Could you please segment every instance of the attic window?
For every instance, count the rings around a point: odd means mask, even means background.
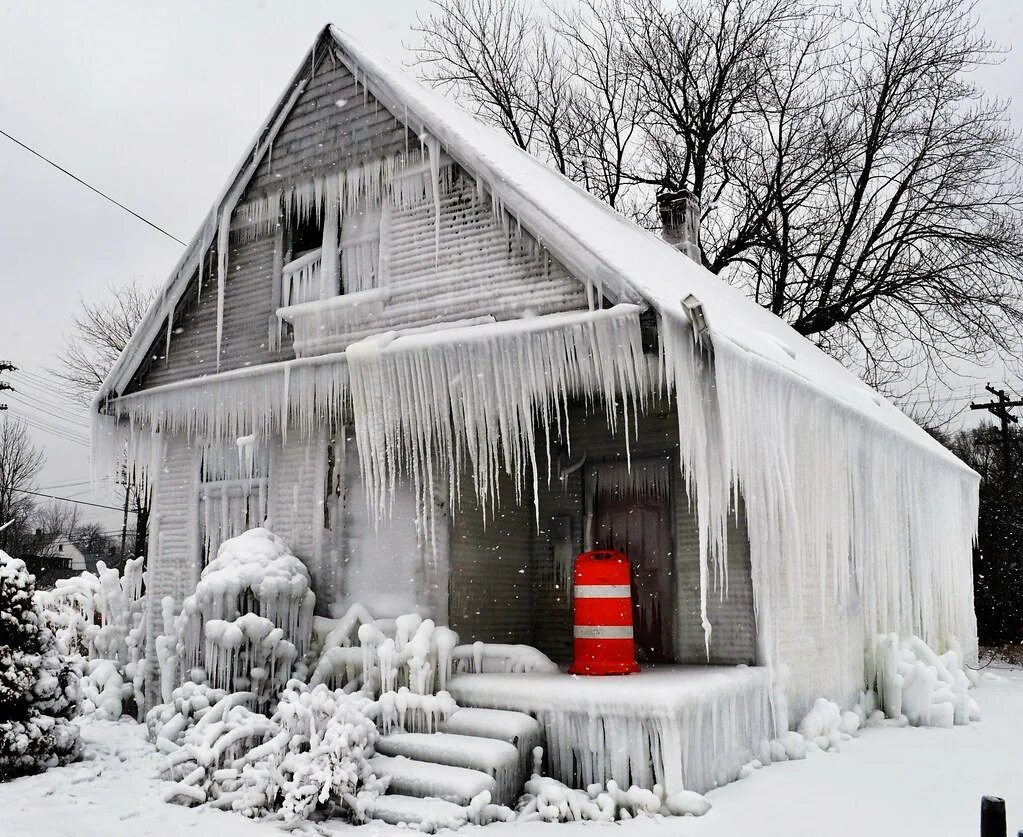
[[[311,213],[307,218],[294,220],[287,233],[284,264],[281,277],[281,304],[287,306],[378,288],[380,249],[381,205],[379,201],[369,202],[364,200],[346,211],[328,202],[322,213]]]

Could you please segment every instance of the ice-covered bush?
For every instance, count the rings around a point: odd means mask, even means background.
[[[40,609],[34,598],[34,578],[27,570],[23,561],[15,559],[0,550],[0,781],[19,775],[41,771],[74,760],[79,752],[78,727],[70,720],[78,711],[78,673],[49,628],[44,624]]]
[[[711,804],[701,795],[691,791],[682,791],[668,796],[659,784],[650,789],[636,787],[622,788],[612,779],[603,784],[595,783],[582,790],[571,788],[555,779],[541,775],[539,767],[542,760],[542,748],[536,748],[534,773],[525,786],[525,793],[520,801],[517,817],[521,821],[540,820],[551,822],[590,821],[611,822],[656,815],[677,816],[689,815],[700,816],[710,810]]]
[[[98,711],[102,718],[115,719],[123,712],[139,712],[143,706],[146,669],[146,633],[147,599],[143,592],[143,557],[126,561],[123,574],[99,561],[96,574],[86,572],[57,582],[53,590],[36,593],[42,607],[45,622],[66,646],[71,654],[80,658],[84,672],[81,683],[83,695],[82,711],[86,714]]]
[[[946,653],[939,655],[917,636],[902,640],[895,633],[877,637],[872,659],[873,667],[871,679],[886,717],[916,726],[948,727],[967,724],[980,718],[980,707],[968,693],[973,681],[955,642]]]
[[[172,802],[205,803],[256,818],[276,814],[289,824],[309,818],[315,811],[356,822],[364,821],[368,804],[386,789],[386,783],[373,774],[369,762],[379,731],[369,716],[372,700],[321,685],[311,689],[294,680],[284,691],[271,718],[243,707],[237,695],[230,695],[196,712],[190,702],[195,695],[180,694],[183,709],[193,713],[187,722],[174,721],[181,713],[160,716],[162,727],[157,743],[168,753],[163,770],[163,777],[177,782],[166,795]]]
[[[204,569],[194,593],[185,600],[180,613],[174,617],[172,600],[163,601],[165,635],[156,642],[161,672],[161,689],[165,703],[170,702],[174,688],[202,670],[212,688],[253,692],[255,709],[268,710],[292,675],[296,662],[308,651],[312,625],[314,600],[307,568],[290,551],[284,541],[265,528],[255,528],[221,544],[216,558]]]

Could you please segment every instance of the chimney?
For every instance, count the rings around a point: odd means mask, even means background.
[[[662,191],[657,194],[657,208],[662,227],[661,234],[664,240],[698,263],[701,262],[699,243],[700,211],[698,199],[686,189],[674,191]]]

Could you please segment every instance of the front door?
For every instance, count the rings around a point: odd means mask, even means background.
[[[638,660],[650,663],[670,662],[673,658],[671,629],[675,611],[672,522],[670,489],[672,472],[671,460],[665,457],[633,460],[630,468],[621,462],[598,464],[589,469],[588,497],[590,501],[591,543],[593,548],[618,550],[626,554],[631,563],[634,631]]]

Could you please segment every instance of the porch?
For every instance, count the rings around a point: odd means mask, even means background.
[[[742,766],[758,756],[760,742],[774,737],[770,679],[766,667],[667,665],[646,667],[639,674],[613,677],[580,677],[563,673],[462,673],[451,680],[447,687],[459,705],[524,712],[537,718],[544,732],[545,771],[574,788],[614,779],[622,788],[634,784],[649,788],[659,782],[669,794],[682,789],[704,792],[733,780]]]

